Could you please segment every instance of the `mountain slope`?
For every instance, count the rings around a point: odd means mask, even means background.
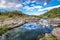
[[[24,17],[22,18],[29,16],[20,11],[10,11],[12,12],[8,11],[4,11],[6,12],[0,12],[0,18],[4,18],[9,17],[7,18],[11,17],[15,17],[13,18],[18,17]]]
[[[44,14],[40,15],[40,17],[45,17],[46,16],[48,18],[56,18],[56,17],[60,18],[60,6],[59,8],[55,8],[49,11]]]

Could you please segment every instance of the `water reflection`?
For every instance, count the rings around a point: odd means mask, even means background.
[[[37,40],[37,38],[40,34],[41,37],[44,36],[45,33],[48,33],[52,31],[53,29],[53,27],[51,26],[47,26],[43,27],[43,26],[36,23],[29,23],[25,24],[22,26],[18,28],[16,28],[12,30],[8,33],[7,33],[6,37],[7,39],[5,40]]]

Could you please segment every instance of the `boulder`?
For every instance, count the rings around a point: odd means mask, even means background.
[[[52,32],[51,32],[53,36],[54,36],[58,39],[56,40],[60,40],[60,28],[54,28]]]
[[[50,33],[45,33],[45,38],[51,37],[53,35]]]
[[[19,19],[16,20],[11,18],[8,18],[4,19],[0,19],[0,28],[2,28],[6,25],[7,25],[7,29],[16,27],[25,23],[24,19],[19,18]]]

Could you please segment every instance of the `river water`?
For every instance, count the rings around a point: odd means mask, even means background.
[[[8,32],[5,36],[6,37],[1,38],[0,40],[37,40],[38,38],[38,36],[43,37],[45,33],[50,33],[53,29],[53,27],[51,26],[45,26],[45,27],[36,23],[27,23],[25,24],[20,27],[14,29]]]

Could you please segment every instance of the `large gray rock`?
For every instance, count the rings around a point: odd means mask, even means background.
[[[47,38],[52,36],[52,34],[50,33],[45,33],[45,37]]]
[[[0,36],[0,40],[6,40],[6,36],[5,35],[1,35],[3,36]]]
[[[52,32],[53,37],[54,36],[59,40],[60,40],[60,28],[54,28]]]
[[[5,19],[0,19],[0,28],[1,28],[5,27],[3,25],[7,24],[8,25],[7,28],[13,28],[17,26],[21,25],[25,23],[25,20],[20,18],[18,19],[7,18]]]

